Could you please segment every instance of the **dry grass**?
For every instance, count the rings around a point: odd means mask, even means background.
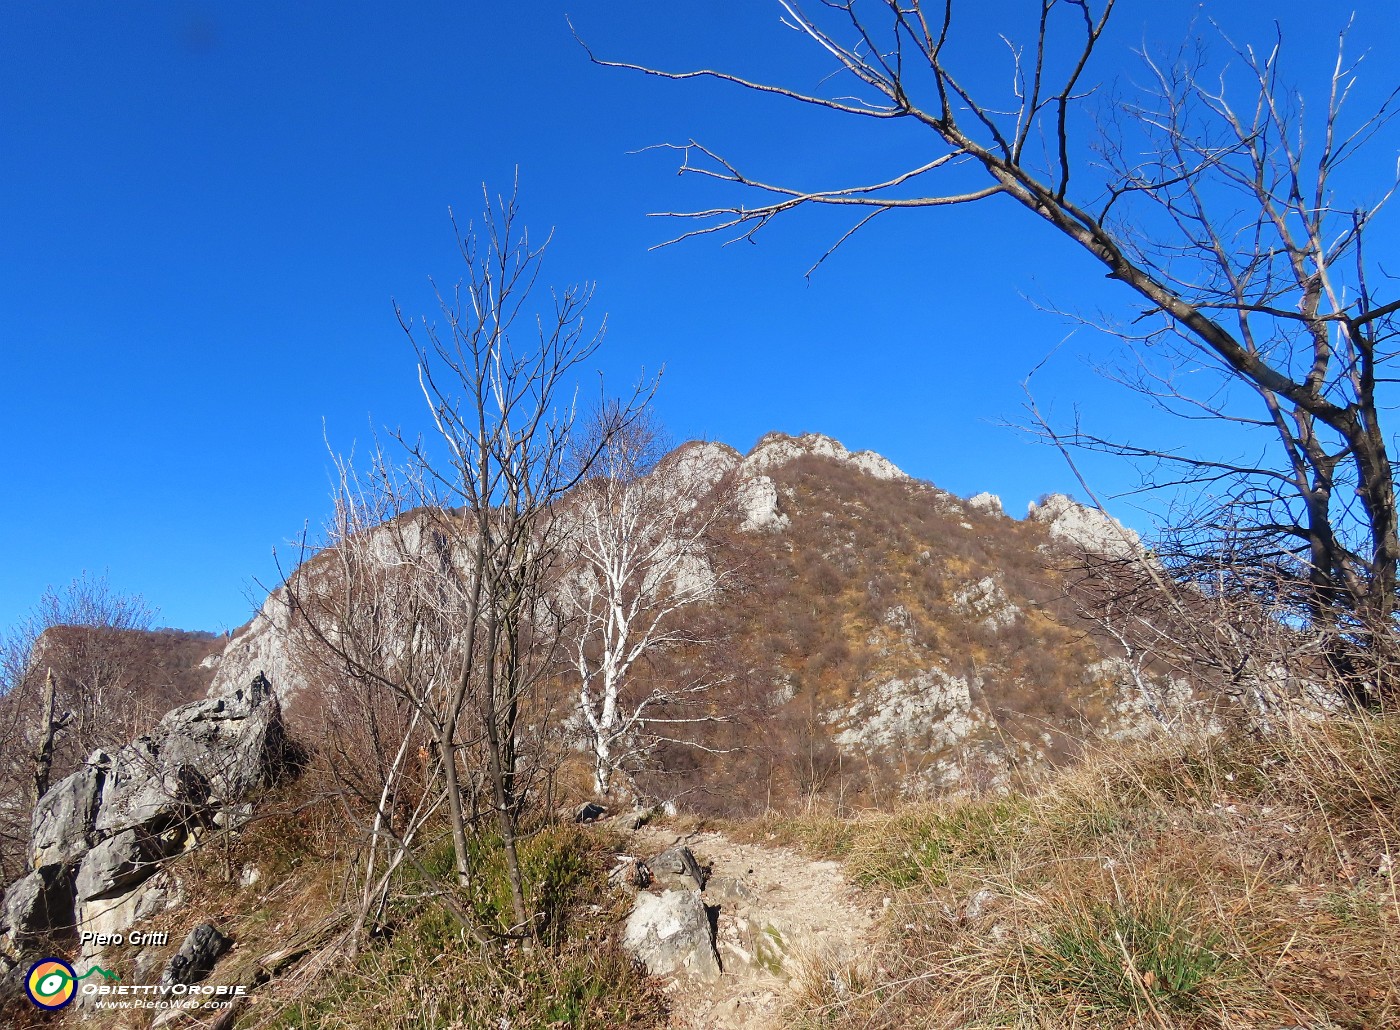
[[[451,847],[432,849],[423,857],[423,869],[409,877],[392,908],[387,927],[354,958],[336,962],[309,990],[301,990],[294,974],[274,991],[273,1011],[251,1025],[279,1028],[384,1028],[571,1027],[610,1030],[653,1027],[664,1022],[665,1008],[657,986],[621,948],[617,934],[629,902],[625,892],[609,889],[605,875],[617,843],[603,833],[568,825],[541,828],[522,841],[521,859],[532,908],[547,915],[536,942],[526,951],[510,945],[510,960],[494,967],[483,962],[476,942],[444,908],[426,899],[451,887]],[[478,890],[466,900],[482,923],[493,923],[507,903],[503,863],[488,839],[481,843]]]
[[[792,1025],[892,1030],[909,1027],[1207,1027],[1235,1030],[1391,1026],[1400,1019],[1400,904],[1390,862],[1400,860],[1400,718],[1389,716],[1306,725],[1269,739],[1234,732],[1196,740],[1169,739],[1094,753],[1080,765],[1031,790],[844,822],[816,817],[749,824],[753,837],[846,859],[851,876],[889,902],[876,949],[855,966],[809,971]]]
[[[244,1030],[354,1030],[444,1027],[466,1030],[502,1026],[631,1030],[664,1025],[666,1007],[658,986],[620,947],[620,929],[631,901],[626,892],[609,886],[606,875],[620,842],[600,828],[539,824],[520,843],[530,907],[542,915],[538,939],[528,950],[510,944],[507,961],[488,965],[470,934],[439,901],[450,893],[484,925],[497,925],[509,899],[499,846],[488,835],[475,842],[479,864],[477,889],[464,895],[454,885],[451,845],[444,839],[429,845],[397,885],[384,922],[352,955],[348,933],[355,908],[354,856],[341,811],[326,799],[307,799],[295,784],[264,800],[257,818],[235,835],[217,835],[169,865],[187,900],[180,909],[135,928],[170,930],[170,944],[151,953],[144,971],[121,965],[123,978],[150,983],[195,925],[211,921],[235,942],[209,982],[249,985],[252,1001],[239,1010],[236,1025]],[[127,1012],[72,1011],[64,1025],[122,1030],[145,1022]],[[27,1018],[30,1006],[0,1017]]]

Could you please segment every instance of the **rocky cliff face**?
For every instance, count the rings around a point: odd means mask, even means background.
[[[1032,502],[1028,508],[1028,518],[1046,526],[1052,540],[1065,546],[1114,558],[1131,558],[1145,553],[1138,534],[1103,512],[1079,504],[1063,494],[1052,494],[1040,502]]]
[[[214,664],[214,674],[208,693],[209,697],[224,697],[238,692],[257,675],[263,675],[273,684],[281,700],[288,704],[298,694],[303,684],[303,679],[290,645],[289,614],[284,591],[280,588],[271,593],[251,622],[231,637]]]
[[[775,432],[764,435],[741,463],[744,478],[753,477],[773,468],[786,466],[803,457],[817,457],[847,466],[875,479],[893,481],[909,481],[910,477],[885,458],[872,451],[850,452],[840,442],[820,434],[809,433],[795,438],[782,433]]]

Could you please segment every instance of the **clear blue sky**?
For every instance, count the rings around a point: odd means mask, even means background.
[[[483,180],[502,190],[519,167],[526,221],[557,234],[545,277],[556,283],[594,279],[611,328],[600,366],[615,385],[665,364],[660,412],[676,438],[706,436],[746,449],[766,430],[819,431],[884,454],[910,472],[960,494],[994,490],[1014,513],[1043,491],[1075,489],[1060,458],[996,423],[1018,415],[1021,379],[1068,331],[1062,319],[1036,310],[1026,296],[1091,307],[1117,302],[1097,270],[1005,206],[929,212],[875,224],[807,281],[802,272],[843,230],[838,219],[798,215],[765,231],[757,246],[720,247],[714,238],[652,252],[667,230],[646,212],[693,206],[708,197],[663,154],[630,151],[693,136],[772,172],[823,185],[861,158],[898,160],[899,141],[715,84],[673,84],[591,66],[568,32],[564,10],[600,54],[678,68],[709,65],[811,86],[822,69],[765,0],[672,4],[630,1],[400,4],[109,1],[3,5],[0,21],[0,431],[10,447],[0,514],[0,627],[20,617],[46,585],[107,569],[114,588],[142,593],[167,625],[219,630],[247,620],[258,581],[276,579],[271,553],[327,514],[329,484],[321,421],[337,447],[365,438],[369,425],[422,425],[411,361],[391,310],[431,311],[428,275],[450,282],[458,273],[446,209],[475,212]],[[1320,66],[1345,15],[1328,4],[1125,0],[1103,77],[1125,73],[1131,44],[1176,40],[1197,8],[1222,17],[1241,38],[1264,38],[1278,17],[1301,61],[1315,45]],[[1037,389],[1061,413],[1079,401],[1102,429],[1140,423],[1136,402],[1097,380],[1085,364],[1099,345],[1084,336],[1057,353]],[[1372,47],[1367,89],[1395,84],[1400,32],[1394,0],[1363,0],[1355,39]],[[1131,484],[1131,471],[1099,460],[1088,467],[1108,494]],[[1142,527],[1149,518],[1126,504],[1120,513]]]

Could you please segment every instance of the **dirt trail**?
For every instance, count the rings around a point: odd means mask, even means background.
[[[681,834],[647,826],[631,835],[634,853],[650,857],[677,843],[689,847],[701,865],[711,867],[705,903],[719,906],[716,943],[724,973],[716,984],[679,980],[667,985],[674,1001],[670,1030],[783,1030],[782,1009],[799,988],[803,971],[813,963],[848,961],[866,950],[874,912],[845,880],[839,862],[810,860],[787,849],[737,843],[716,832]]]

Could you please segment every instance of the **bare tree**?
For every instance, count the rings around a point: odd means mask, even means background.
[[[848,208],[858,217],[836,246],[883,212],[1004,199],[1093,258],[1142,308],[1127,325],[1110,327],[1143,349],[1143,367],[1132,380],[1168,412],[1233,422],[1241,452],[1259,446],[1267,456],[1255,461],[1128,445],[1075,430],[1071,441],[1178,469],[1173,476],[1148,475],[1150,485],[1209,489],[1213,496],[1198,526],[1209,540],[1244,529],[1290,584],[1292,609],[1325,639],[1330,674],[1352,701],[1370,704],[1395,691],[1391,673],[1400,537],[1389,443],[1383,428],[1400,302],[1367,241],[1396,182],[1389,172],[1361,203],[1342,200],[1343,168],[1390,127],[1398,96],[1393,91],[1370,117],[1349,120],[1345,107],[1357,71],[1338,48],[1327,95],[1316,109],[1304,107],[1282,75],[1282,48],[1276,40],[1262,50],[1221,40],[1229,61],[1218,67],[1204,49],[1187,46],[1169,59],[1146,58],[1147,88],[1106,99],[1092,77],[1116,0],[1046,0],[1025,4],[1027,44],[1010,46],[1004,94],[971,88],[972,36],[996,31],[971,4],[914,0],[823,0],[811,14],[794,0],[778,0],[786,23],[832,62],[829,92],[812,92],[711,70],[668,72],[611,60],[597,62],[674,79],[713,78],[855,119],[905,123],[921,129],[928,148],[888,175],[814,191],[755,177],[712,149],[692,141],[681,146],[682,171],[742,187],[744,202],[670,215],[699,223],[676,239],[721,231],[749,238],[776,216],[812,205]]]
[[[1295,620],[1290,595],[1294,588],[1291,574],[1252,549],[1255,534],[1244,530],[1232,538],[1220,537],[1213,552],[1205,553],[1193,539],[1186,550],[1173,550],[1171,534],[1160,539],[1161,550],[1150,556],[1066,555],[1060,568],[1068,597],[1079,616],[1093,625],[1106,655],[1119,660],[1119,671],[1129,679],[1142,708],[1166,728],[1173,728],[1194,709],[1199,716],[1223,714],[1212,702],[1227,698],[1240,703],[1248,726],[1267,729],[1289,711],[1299,707],[1310,715],[1336,709],[1345,703],[1330,678],[1325,639]]]
[[[83,574],[61,588],[48,587],[29,614],[0,637],[0,795],[8,800],[0,808],[0,869],[8,880],[27,864],[29,810],[54,780],[69,774],[94,748],[120,746],[158,716],[148,698],[133,694],[136,677],[145,671],[132,631],[149,630],[154,613],[141,597],[114,591],[106,577]]]
[[[693,710],[713,685],[708,681],[653,685],[639,693],[626,690],[633,667],[650,656],[694,639],[678,616],[686,608],[715,597],[724,571],[715,568],[706,539],[725,506],[726,489],[699,470],[688,468],[683,458],[659,465],[665,449],[652,423],[639,419],[630,427],[618,427],[618,413],[609,409],[585,446],[587,453],[599,452],[591,476],[579,485],[568,506],[569,542],[575,565],[561,591],[565,615],[572,621],[568,652],[578,680],[577,715],[593,760],[595,791],[604,798],[613,792],[618,773],[663,742],[674,742],[682,726],[714,721],[714,716]]]
[[[459,731],[445,750],[447,706],[458,659],[459,614],[438,582],[446,562],[461,560],[444,554],[445,540],[432,532],[432,517],[418,511],[397,472],[378,450],[363,478],[343,461],[334,515],[323,552],[299,564],[284,590],[295,659],[320,703],[319,737],[346,814],[353,823],[365,820],[362,898],[355,935],[385,904],[393,876],[405,862],[411,862],[425,828],[448,801],[442,755],[458,755],[455,767],[477,778],[454,793],[459,817],[470,826],[476,814],[461,816],[462,795],[469,806],[480,796],[480,763],[474,751],[479,735]],[[470,864],[458,858],[458,882],[470,886]],[[495,944],[487,934],[478,933],[483,945]],[[472,931],[480,929],[462,914]]]
[[[557,505],[593,464],[574,447],[575,374],[601,343],[603,330],[584,319],[592,289],[578,286],[553,295],[544,312],[529,308],[547,244],[531,244],[513,196],[488,205],[483,222],[458,233],[466,275],[450,293],[437,291],[443,326],[398,316],[412,346],[432,428],[424,437],[395,432],[399,459],[378,448],[362,474],[343,461],[336,513],[324,554],[303,563],[287,582],[287,603],[343,691],[361,695],[360,710],[377,712],[371,737],[377,756],[377,782],[361,793],[373,803],[372,841],[387,857],[366,876],[366,903],[411,851],[420,827],[439,809],[447,814],[459,886],[470,888],[476,875],[471,837],[493,828],[504,850],[513,913],[509,927],[478,927],[457,907],[484,945],[502,937],[528,938],[534,930],[517,849],[520,818],[540,767],[539,736],[524,733],[542,681],[557,671],[564,624],[550,598],[562,539]],[[416,760],[434,789],[425,796],[397,804]],[[618,427],[629,425],[644,398],[640,390],[618,407]]]

